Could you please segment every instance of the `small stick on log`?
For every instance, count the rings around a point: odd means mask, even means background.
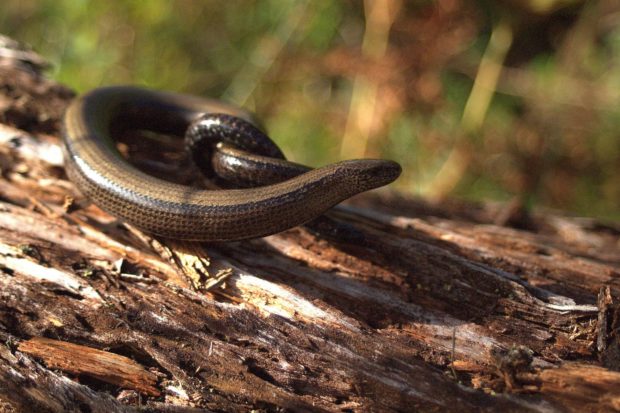
[[[77,376],[86,376],[127,389],[133,389],[150,396],[160,396],[160,391],[156,388],[157,380],[156,375],[144,369],[141,365],[126,357],[89,347],[41,337],[36,337],[18,344],[18,350],[42,360],[48,368],[55,369]]]

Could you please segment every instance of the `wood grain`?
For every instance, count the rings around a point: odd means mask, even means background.
[[[383,192],[360,198],[330,216],[355,229],[355,236],[332,236],[303,226],[260,240],[223,244],[182,243],[153,238],[119,222],[83,200],[67,180],[55,154],[60,150],[57,132],[45,134],[12,124],[0,127],[0,338],[5,344],[0,351],[0,404],[16,411],[135,411],[138,407],[160,411],[279,411],[491,411],[572,412],[618,410],[618,298],[620,291],[620,225],[533,211],[521,215],[519,228],[496,224],[505,213],[504,206],[447,201],[436,204]],[[184,183],[193,181],[173,141],[161,140],[162,149],[130,132],[124,137],[127,155],[139,164],[145,159],[159,159],[149,165]],[[68,102],[69,98],[56,100],[48,98],[60,85],[0,68],[0,83],[36,102]]]
[[[157,377],[142,366],[129,358],[112,353],[66,342],[39,337],[21,342],[18,346],[18,350],[43,361],[48,368],[57,369],[75,376],[86,376],[127,389],[133,389],[151,396],[159,396],[160,392],[156,387]]]

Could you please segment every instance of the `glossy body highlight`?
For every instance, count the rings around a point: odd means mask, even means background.
[[[112,134],[113,125],[118,122],[149,130],[181,136],[193,121],[205,113],[223,113],[252,121],[252,116],[247,112],[219,101],[131,87],[108,87],[95,90],[73,101],[64,117],[64,143],[66,171],[81,192],[106,211],[150,233],[169,238],[198,241],[228,241],[259,237],[279,232],[314,219],[331,207],[355,194],[390,183],[400,175],[400,166],[394,162],[382,160],[361,160],[345,161],[308,171],[279,183],[256,188],[215,190],[199,189],[165,181],[141,172],[126,161],[117,150]]]

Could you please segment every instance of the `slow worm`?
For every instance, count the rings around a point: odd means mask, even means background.
[[[227,241],[259,237],[279,232],[316,218],[331,207],[353,195],[388,184],[398,177],[401,170],[398,164],[391,161],[370,159],[343,161],[309,171],[279,183],[255,188],[211,190],[194,188],[158,179],[140,171],[128,163],[119,153],[112,135],[117,126],[124,125],[182,136],[192,121],[205,113],[223,113],[243,118],[251,122],[253,118],[247,112],[219,101],[131,87],[107,87],[94,90],[73,101],[64,117],[64,148],[67,174],[81,192],[104,210],[150,233],[176,239],[202,241]]]

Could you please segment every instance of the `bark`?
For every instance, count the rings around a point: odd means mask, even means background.
[[[0,411],[241,411],[545,411],[607,411],[620,408],[618,305],[620,270],[620,226],[592,220],[499,206],[449,202],[435,204],[382,192],[357,198],[329,216],[349,230],[335,234],[313,227],[299,227],[264,239],[220,244],[181,243],[152,237],[118,221],[83,200],[64,175],[59,137],[59,116],[74,94],[33,72],[4,66],[0,71],[0,283],[0,337],[5,344],[0,350]],[[129,140],[124,151],[139,165],[165,175],[180,162],[172,155],[162,163],[149,161],[149,151]]]

